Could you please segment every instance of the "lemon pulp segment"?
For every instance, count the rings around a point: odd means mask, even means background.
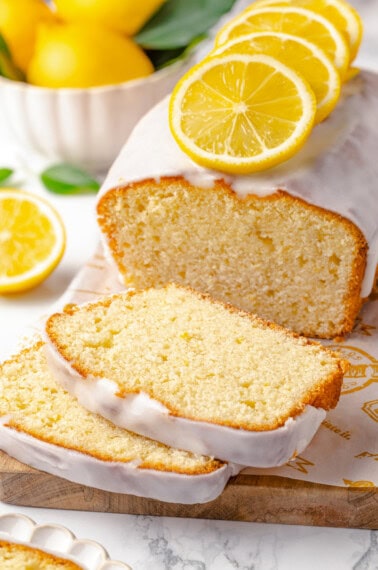
[[[353,61],[357,54],[363,35],[363,26],[362,21],[358,13],[353,7],[343,0],[259,0],[253,5],[260,6],[282,6],[293,5],[312,10],[322,15],[335,25],[335,27],[345,35],[350,49],[350,61]]]
[[[176,85],[170,101],[170,127],[179,146],[196,161],[205,166],[233,173],[249,173],[266,168],[284,160],[296,152],[306,139],[312,127],[316,109],[316,98],[309,86],[298,74],[275,59],[265,55],[245,55],[236,54],[209,58],[196,66]]]
[[[238,37],[214,50],[213,55],[223,55],[235,53],[249,54],[264,53],[276,58],[286,65],[300,73],[306,79],[313,90],[317,101],[317,110],[315,118],[316,123],[325,119],[335,107],[339,98],[341,84],[340,77],[335,67],[324,51],[319,48],[314,44],[300,37],[278,32],[258,32],[245,36]]]
[[[59,216],[47,202],[35,196],[16,190],[0,190],[0,292],[7,292],[23,290],[33,286],[42,281],[55,267],[63,255],[65,244],[65,235],[64,228]]]
[[[342,76],[348,67],[350,58],[348,46],[342,34],[334,25],[321,15],[309,10],[292,6],[256,8],[252,7],[239,15],[222,28],[215,39],[217,47],[237,37],[251,33],[265,31],[275,31],[300,36],[316,44],[328,55]]]

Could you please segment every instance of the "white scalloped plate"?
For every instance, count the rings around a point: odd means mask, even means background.
[[[0,516],[0,539],[35,547],[39,549],[75,562],[85,570],[132,570],[130,566],[124,563],[110,560],[107,552],[101,545],[94,541],[85,539],[77,539],[73,533],[63,526],[55,524],[43,524],[39,525],[27,516],[19,514],[6,514]]]

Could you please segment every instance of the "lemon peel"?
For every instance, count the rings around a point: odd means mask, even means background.
[[[244,174],[255,172],[275,165],[287,159],[300,149],[311,132],[316,111],[316,100],[312,90],[300,75],[274,58],[261,54],[251,55],[233,54],[223,56],[209,57],[191,69],[179,82],[173,92],[170,100],[169,117],[170,128],[177,143],[193,160],[204,166],[231,173]]]
[[[300,36],[312,42],[325,51],[332,61],[342,77],[345,73],[348,67],[350,59],[350,52],[346,41],[342,33],[325,17],[310,10],[295,6],[252,6],[233,19],[220,30],[215,40],[215,45],[218,47],[236,37],[259,31],[276,31]]]
[[[212,52],[211,56],[237,53],[248,54],[263,53],[274,57],[291,68],[302,74],[313,90],[317,100],[317,110],[315,118],[315,123],[321,122],[330,114],[335,107],[340,97],[341,84],[340,75],[325,52],[313,43],[298,36],[279,32],[257,32],[248,35],[235,38]]]
[[[58,212],[45,200],[33,194],[12,188],[1,188],[0,196],[0,293],[9,293],[27,290],[41,283],[55,268],[63,256],[66,241],[64,225]]]

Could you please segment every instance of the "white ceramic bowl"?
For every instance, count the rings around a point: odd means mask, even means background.
[[[113,161],[136,123],[150,108],[171,91],[178,80],[191,65],[189,57],[160,70],[147,77],[115,85],[82,89],[56,89],[44,88],[0,78],[0,107],[2,111],[2,125],[3,133],[11,142],[15,142],[19,150],[25,153],[36,152],[54,161],[66,161],[98,173],[105,172]]]
[[[124,563],[110,560],[106,551],[101,545],[94,541],[85,539],[81,540],[77,539],[73,533],[63,526],[54,524],[48,524],[38,525],[31,519],[24,515],[18,514],[0,515],[0,539],[31,546],[70,560],[75,562],[86,570],[131,570],[130,566]]]

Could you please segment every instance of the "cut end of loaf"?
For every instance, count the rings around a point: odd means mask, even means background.
[[[309,204],[282,191],[263,197],[251,195],[244,199],[239,198],[224,181],[217,181],[212,188],[198,188],[181,177],[166,177],[157,182],[151,179],[110,190],[100,200],[98,206],[98,221],[112,255],[117,264],[126,284],[138,288],[161,287],[170,282],[190,286],[247,311],[253,312],[307,336],[330,338],[344,335],[351,331],[362,302],[360,291],[366,264],[367,244],[361,232],[353,223],[339,215]]]

